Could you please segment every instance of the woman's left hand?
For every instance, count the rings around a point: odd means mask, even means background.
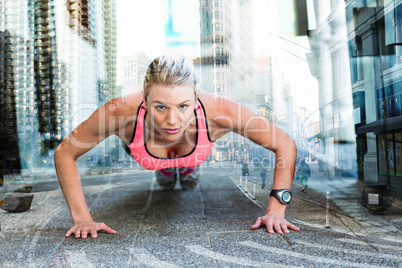
[[[285,233],[289,233],[289,229],[288,228],[292,229],[296,231],[299,231],[300,229],[294,225],[288,222],[283,216],[278,213],[272,212],[271,212],[266,215],[261,217],[258,217],[254,225],[250,226],[252,227],[250,228],[254,230],[260,228],[261,226],[265,226],[269,234],[270,233],[274,233],[274,229],[277,233],[281,234]]]

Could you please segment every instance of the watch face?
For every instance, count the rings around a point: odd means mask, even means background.
[[[289,202],[291,200],[291,196],[289,192],[285,192],[284,194],[283,192],[282,198],[284,202]]]

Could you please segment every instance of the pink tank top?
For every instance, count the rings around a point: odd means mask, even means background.
[[[142,102],[138,110],[134,131],[134,136],[132,141],[128,146],[134,159],[143,167],[150,170],[158,170],[173,167],[194,167],[199,165],[205,161],[211,152],[214,142],[210,140],[208,132],[208,127],[206,119],[205,110],[200,100],[198,98],[194,112],[196,117],[196,123],[197,131],[196,144],[193,150],[188,154],[183,156],[172,158],[164,158],[151,155],[147,150],[144,138],[145,129],[144,128],[144,119],[147,112],[144,103]]]

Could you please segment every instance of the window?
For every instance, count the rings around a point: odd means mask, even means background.
[[[219,43],[219,35],[215,35],[215,43]]]
[[[215,49],[215,55],[219,55],[220,53],[220,49],[221,48],[217,47]]]
[[[220,86],[220,84],[217,84],[216,87],[216,92],[220,92],[221,91]]]
[[[219,7],[219,0],[214,0],[214,7]]]
[[[215,23],[215,31],[219,31],[219,23]]]
[[[215,11],[214,13],[214,17],[215,19],[219,19],[219,11]]]

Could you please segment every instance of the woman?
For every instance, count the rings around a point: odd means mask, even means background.
[[[284,218],[286,207],[283,202],[283,196],[289,196],[290,192],[283,195],[283,191],[287,191],[291,188],[295,165],[296,147],[294,141],[285,133],[275,126],[239,103],[204,92],[196,91],[196,82],[192,63],[181,57],[172,57],[160,56],[150,64],[145,79],[143,92],[130,95],[124,98],[116,98],[103,105],[66,137],[55,152],[55,163],[57,174],[61,188],[70,210],[75,225],[66,234],[66,238],[74,233],[76,238],[86,238],[89,234],[93,237],[97,237],[97,232],[102,230],[112,234],[117,232],[103,223],[94,222],[89,212],[83,193],[76,162],[77,158],[86,153],[110,135],[116,135],[126,143],[137,162],[145,168],[165,172],[173,172],[179,167],[185,174],[187,169],[200,165],[208,156],[215,141],[230,131],[237,133],[276,153],[276,165],[274,175],[273,189],[266,215],[259,217],[251,228],[255,229],[265,225],[269,233],[289,233],[288,227],[294,230],[300,230]]]

